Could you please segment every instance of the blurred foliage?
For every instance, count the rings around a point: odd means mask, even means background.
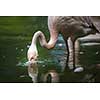
[[[47,21],[47,17],[45,16],[1,16],[0,19],[0,37],[3,36],[11,36],[9,37],[14,36],[14,37],[17,36],[29,36],[33,35],[33,33],[39,30],[43,31],[44,33],[48,33]]]

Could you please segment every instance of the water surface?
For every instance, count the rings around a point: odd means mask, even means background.
[[[30,45],[33,33],[37,31],[38,30],[42,30],[45,34],[48,41],[49,33],[47,27],[47,17],[0,17],[0,82],[20,82],[31,83],[33,82],[32,79],[29,74],[28,68],[29,67],[25,65],[27,61],[27,51]],[[75,73],[67,67],[65,71],[64,70],[64,69],[66,65],[66,59],[67,53],[65,43],[60,34],[56,45],[54,49],[50,50],[45,49],[40,47],[39,43],[37,43],[40,57],[39,55],[37,66],[38,66],[38,81],[36,82],[50,82],[50,81],[45,81],[45,78],[48,73],[53,73],[51,72],[57,73],[57,74],[59,78],[57,82],[67,82],[65,83],[71,82],[75,83],[76,82],[100,82],[100,66],[97,66],[97,64],[100,64],[100,45],[95,46],[81,45],[80,57],[79,55],[81,65],[84,67],[84,71],[80,73]],[[49,80],[49,76],[48,75],[48,80]]]

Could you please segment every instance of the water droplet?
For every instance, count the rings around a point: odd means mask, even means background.
[[[31,45],[27,45],[27,48],[31,47],[29,46]]]
[[[47,65],[42,65],[42,67],[45,67]]]
[[[64,45],[61,43],[59,44],[57,45],[61,47]]]
[[[21,52],[23,52],[23,49],[21,49]]]
[[[7,56],[3,55],[3,59],[4,58]]]
[[[26,75],[21,75],[20,78],[24,78],[25,76]]]
[[[97,51],[96,54],[97,55],[100,53]]]
[[[84,54],[84,52],[80,52],[80,54]]]
[[[16,50],[18,50],[18,47],[16,47]]]

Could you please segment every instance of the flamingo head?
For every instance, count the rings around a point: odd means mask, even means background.
[[[30,49],[29,47],[27,54],[28,60],[33,62],[34,61],[37,59],[38,55],[37,49],[36,48],[32,48],[30,45]]]

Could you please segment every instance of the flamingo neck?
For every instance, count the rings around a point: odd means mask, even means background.
[[[33,50],[37,53],[35,54],[38,55],[37,45],[36,47],[37,40],[39,36],[40,35],[35,33],[32,39],[31,48],[30,46],[32,52]]]
[[[40,33],[39,40],[42,47],[44,47],[48,49],[50,49],[54,47],[58,38],[58,34],[54,33],[50,33],[50,38],[49,42],[47,42],[45,37],[43,33],[41,31]]]
[[[32,45],[31,43],[32,47],[34,47],[37,51],[37,47],[36,44],[38,37],[39,39],[39,41],[42,47],[44,47],[48,49],[50,49],[54,47],[58,38],[58,34],[52,32],[51,34],[50,32],[50,39],[48,43],[47,43],[46,39],[44,35],[41,31],[39,31],[35,33],[32,40]]]
[[[50,39],[48,43],[43,47],[47,47],[45,48],[50,49],[54,47],[56,43],[57,39],[57,36],[56,38],[50,37]]]
[[[36,43],[39,36],[40,35],[35,33],[32,39],[32,41],[31,45],[34,47],[36,47]]]

